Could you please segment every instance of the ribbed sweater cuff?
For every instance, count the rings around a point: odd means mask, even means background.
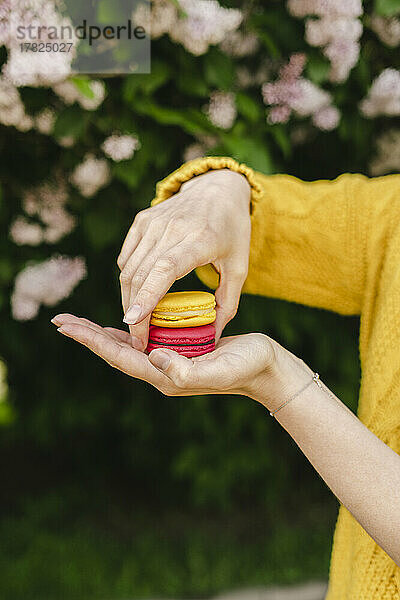
[[[197,176],[212,170],[227,168],[243,175],[247,178],[251,188],[251,209],[262,195],[262,189],[253,170],[245,164],[240,163],[229,157],[205,157],[192,160],[185,163],[176,170],[170,174],[164,179],[157,183],[156,188],[156,194],[150,205],[153,206],[167,199],[178,192],[183,183]]]

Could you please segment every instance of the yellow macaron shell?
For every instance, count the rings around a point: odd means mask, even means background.
[[[151,320],[151,324],[163,327],[175,328],[182,327],[194,327],[209,324],[214,322],[216,318],[215,304],[216,304],[214,295],[208,292],[198,291],[186,291],[184,292],[171,292],[165,295],[157,305],[152,314]]]

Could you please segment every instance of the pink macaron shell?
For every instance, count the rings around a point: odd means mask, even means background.
[[[150,326],[149,335],[149,340],[147,348],[148,352],[157,348],[164,348],[173,350],[186,357],[197,357],[215,350],[215,327],[211,324],[202,326],[187,328],[165,328],[153,325]]]

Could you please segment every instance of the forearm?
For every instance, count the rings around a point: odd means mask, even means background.
[[[345,174],[334,180],[308,182],[286,175],[264,175],[228,157],[206,157],[187,162],[157,185],[157,192],[152,204],[161,202],[179,191],[182,184],[197,176],[215,170],[233,170],[246,177],[251,188],[251,212],[252,228],[248,276],[243,288],[244,292],[274,297],[331,310],[343,314],[360,314],[365,297],[365,289],[371,274],[370,262],[381,263],[385,240],[393,222],[392,207],[398,202],[400,176],[394,175],[377,178],[369,178],[356,174]],[[218,287],[218,275],[210,264],[196,268],[197,274],[206,285],[213,288]],[[234,201],[229,209],[235,210]]]
[[[342,504],[348,509],[367,532],[388,554],[400,566],[400,456],[376,436],[334,395],[330,396],[327,389],[323,384],[321,389],[314,383],[301,394],[277,412],[274,417],[286,430]],[[286,392],[284,397],[290,397],[294,390],[300,389],[312,376],[311,372],[299,366],[299,376],[290,380],[294,382]],[[265,398],[260,390],[260,400],[270,411],[281,405],[282,398],[277,394],[275,399]]]

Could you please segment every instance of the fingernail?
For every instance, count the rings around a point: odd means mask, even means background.
[[[171,360],[168,354],[165,352],[157,350],[156,352],[151,354],[151,362],[158,368],[162,370],[166,370],[170,364]]]
[[[140,315],[141,317],[142,310],[141,306],[135,304],[131,306],[130,306],[125,315],[123,319],[123,322],[127,324],[134,324],[138,322]]]
[[[70,328],[69,330],[68,326],[63,325],[59,327],[58,326],[57,330],[59,333],[68,335],[69,331],[70,333]]]
[[[59,323],[59,322],[55,316],[54,318],[52,318],[50,322],[55,325],[58,325]]]

